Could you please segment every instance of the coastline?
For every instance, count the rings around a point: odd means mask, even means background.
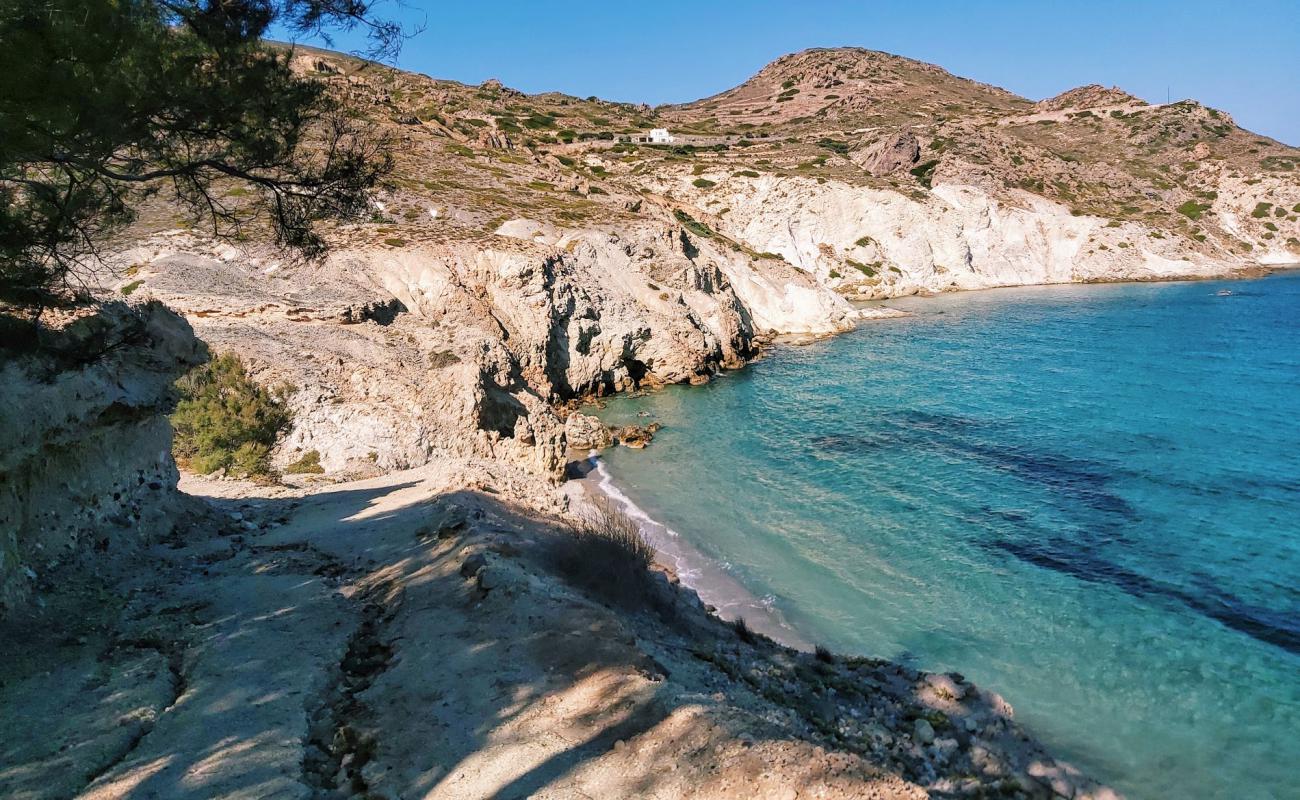
[[[65,589],[3,630],[28,637],[29,646],[0,659],[8,667],[0,701],[15,748],[0,748],[0,787],[37,791],[42,777],[59,771],[59,796],[127,797],[140,792],[182,798],[234,795],[255,779],[258,795],[322,793],[336,786],[360,788],[353,796],[453,798],[503,796],[821,797],[827,799],[1010,796],[1048,800],[1117,800],[1118,795],[1052,755],[1017,723],[1007,702],[956,673],[925,673],[891,661],[796,651],[709,612],[693,591],[665,579],[647,585],[654,608],[628,609],[556,572],[554,549],[564,526],[564,492],[490,462],[447,460],[438,464],[343,484],[265,486],[186,475],[183,488],[195,501],[186,537],[118,558],[89,572],[62,575]],[[22,738],[16,732],[53,719],[61,724],[50,737]],[[126,598],[126,608],[95,601],[106,592]],[[229,749],[231,737],[266,745]],[[118,707],[139,709],[127,726]]]
[[[619,511],[637,524],[643,538],[656,550],[656,563],[685,587],[696,592],[710,613],[727,622],[742,618],[748,627],[788,647],[811,653],[817,646],[779,613],[771,599],[758,596],[726,570],[725,566],[708,557],[667,525],[655,519],[631,499],[616,483],[598,454],[590,454],[579,463],[587,467],[575,482],[588,503],[604,501],[613,503]]]
[[[890,308],[889,303],[900,300],[923,299],[959,294],[981,293],[1021,289],[1043,289],[1069,287],[1201,283],[1220,281],[1239,281],[1256,280],[1280,273],[1300,271],[1300,261],[1288,261],[1231,268],[1220,274],[1168,276],[1154,276],[1149,278],[1093,279],[1039,283],[1010,284],[972,288],[951,288],[936,292],[919,290],[908,294],[901,294],[883,298],[861,298],[850,296],[844,296],[856,309],[884,309],[898,313],[871,314],[860,317],[860,322],[871,322],[898,318],[912,313]],[[778,337],[777,342],[789,344],[800,344],[805,343],[797,338]],[[839,334],[828,334],[825,339]]]
[[[612,475],[607,475],[603,481],[596,481],[595,485],[608,493],[610,489],[626,497],[625,488],[641,491],[650,502],[641,501],[648,507],[654,505],[672,510],[684,533],[694,532],[706,536],[702,541],[719,553],[719,558],[734,558],[745,562],[745,550],[736,548],[734,540],[729,548],[718,543],[726,540],[720,536],[716,541],[708,537],[711,532],[708,513],[688,513],[678,506],[678,492],[667,493],[663,490],[686,476],[694,475],[696,479],[681,486],[690,509],[712,508],[714,498],[727,497],[725,476],[732,474],[728,468],[731,463],[726,457],[710,457],[714,448],[721,445],[717,439],[709,439],[705,432],[686,419],[715,420],[722,409],[733,407],[734,403],[755,400],[751,394],[745,394],[741,400],[733,400],[732,407],[721,401],[709,400],[706,393],[702,415],[687,413],[698,409],[677,398],[658,405],[649,401],[633,401],[627,406],[612,406],[606,418],[611,425],[627,424],[635,411],[638,416],[660,419],[679,430],[677,435],[665,443],[668,448],[659,459],[652,458],[647,468],[635,468],[631,462],[643,454],[622,454],[629,460],[623,461],[615,455],[614,464],[624,467],[623,478],[629,482],[628,487],[621,487]],[[1181,289],[1172,288],[1184,284],[1201,284],[1205,281],[1162,281],[1169,288],[1151,287],[1151,291],[1135,288],[1133,296],[1168,298],[1156,303],[1172,304],[1176,300],[1189,300],[1193,305],[1216,309],[1231,322],[1235,318],[1246,319],[1249,315],[1249,307],[1235,305],[1242,299],[1269,295],[1270,291],[1290,292],[1294,295],[1294,280],[1300,276],[1294,268],[1269,270],[1258,276],[1234,276],[1247,280],[1260,281],[1260,286],[1243,285],[1239,290],[1226,279],[1217,287],[1186,286]],[[716,484],[712,478],[705,479],[699,469],[682,473],[669,465],[698,460],[693,454],[704,454],[707,472],[719,476]],[[684,575],[686,583],[704,594],[709,593],[708,579],[695,574]],[[784,591],[787,585],[771,574],[758,571],[762,585]],[[725,426],[716,432],[720,437],[743,441],[748,438],[747,428],[732,432]],[[950,660],[943,664],[943,668],[965,671],[967,667],[974,669],[979,662]],[[882,652],[867,641],[864,648],[860,640],[857,647],[848,647],[847,652],[875,654]],[[990,688],[1013,687],[1015,682],[997,681],[984,674],[984,678]],[[910,309],[919,315],[925,315],[921,308],[927,298],[917,298]],[[763,524],[767,516],[747,517],[749,528]],[[1062,295],[1069,302],[1076,297],[1086,297],[1089,293],[1083,291]],[[772,387],[748,387],[751,393],[774,391]],[[1215,295],[1236,295],[1232,302],[1226,304]],[[1083,762],[1085,758],[1078,749],[1066,753],[1067,758],[1072,754]],[[1150,784],[1159,780],[1147,775],[1146,796],[1150,796]],[[1098,776],[1119,781],[1118,773],[1110,772]],[[795,362],[809,363],[811,356],[794,357]],[[680,410],[681,414],[676,418],[665,412],[670,409]],[[1103,292],[1096,295],[1103,304],[1110,293]],[[1030,698],[1020,697],[1019,701],[1031,706]],[[707,491],[692,491],[694,486],[703,486]],[[659,520],[652,520],[652,526],[663,527]],[[1066,285],[1056,284],[1056,288],[1068,290]],[[1048,726],[1043,728],[1044,736],[1052,729]],[[1271,290],[1262,287],[1266,283],[1276,288]],[[1130,785],[1129,789],[1137,793],[1137,785]],[[1093,766],[1100,770],[1099,762],[1094,759]],[[1046,287],[1003,287],[1009,289]],[[639,512],[646,513],[646,509],[637,506]],[[1052,720],[1060,719],[1060,715],[1053,715]],[[1150,281],[1124,283],[1144,284]],[[1239,309],[1247,309],[1244,317]],[[802,617],[815,622],[817,618]],[[1158,750],[1158,745],[1152,745],[1153,751]],[[610,469],[606,463],[605,472]],[[1040,715],[1038,722],[1044,722]]]
[[[657,566],[699,596],[709,613],[728,623],[742,617],[751,628],[785,646],[810,653],[817,647],[775,608],[772,600],[756,594],[725,569],[725,565],[707,556],[674,529],[650,515],[618,486],[598,451],[578,451],[569,461],[569,469],[576,473],[565,481],[579,490],[578,502],[589,504],[601,500],[614,503],[623,514],[636,523],[644,539],[655,549]],[[861,324],[902,319],[915,315],[913,311],[892,308],[888,304],[895,301],[937,298],[950,295],[1038,289],[1060,289],[1072,287],[1199,283],[1261,279],[1281,272],[1300,271],[1300,262],[1275,265],[1260,265],[1232,270],[1216,276],[1189,276],[1143,280],[1119,280],[1021,284],[908,295],[870,300],[850,300],[861,313],[854,328],[833,333],[813,335],[781,334],[758,338],[753,355],[735,368],[720,368],[720,373],[738,372],[767,357],[773,348],[809,346],[854,331]],[[619,392],[603,397],[586,397],[570,404],[574,410],[622,395],[631,392]],[[666,388],[666,383],[637,388],[637,392],[654,392]]]

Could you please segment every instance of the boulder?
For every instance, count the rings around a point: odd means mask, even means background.
[[[935,733],[930,722],[923,718],[919,718],[915,720],[913,731],[913,739],[918,743],[923,745],[932,743],[935,738]]]
[[[903,169],[909,169],[920,161],[920,145],[915,135],[910,130],[901,130],[850,154],[850,160],[872,175],[878,177],[888,175]]]
[[[663,427],[660,423],[655,422],[644,426],[636,425],[623,426],[610,429],[610,434],[614,442],[633,449],[642,449],[652,442],[655,433]]]
[[[484,127],[478,130],[477,144],[481,148],[495,150],[514,150],[514,144],[504,131],[497,129]]]
[[[613,442],[609,430],[597,417],[575,412],[570,414],[565,423],[565,435],[570,448],[585,450],[598,450],[608,446]]]

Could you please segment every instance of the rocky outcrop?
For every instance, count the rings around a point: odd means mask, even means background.
[[[559,480],[563,471],[564,425],[553,409],[562,401],[645,386],[706,381],[720,369],[738,367],[751,357],[764,333],[830,333],[852,326],[855,313],[841,297],[781,260],[756,259],[674,224],[648,223],[611,230],[563,230],[521,218],[500,225],[497,235],[480,240],[452,239],[401,248],[340,248],[323,264],[280,264],[248,254],[205,248],[199,241],[166,239],[130,251],[142,289],[184,313],[216,351],[239,351],[259,383],[293,385],[294,425],[280,451],[285,463],[315,449],[328,472],[402,469],[424,464],[440,455],[505,459]]]
[[[1024,191],[1001,199],[981,187],[939,181],[930,192],[909,194],[890,189],[870,189],[831,181],[767,177],[728,183],[728,192],[715,194],[714,202],[730,209],[719,225],[726,234],[756,250],[774,252],[845,293],[865,299],[889,298],[917,293],[1102,280],[1148,280],[1225,274],[1243,262],[1228,252],[1210,257],[1176,237],[1153,237],[1144,225],[1078,214],[1065,207]]]
[[[178,474],[171,455],[171,429],[165,416],[174,401],[171,384],[185,369],[205,359],[204,350],[185,321],[157,303],[135,306],[115,303],[58,331],[66,345],[60,352],[82,354],[84,364],[58,363],[49,355],[13,359],[0,367],[0,386],[4,387],[4,402],[0,406],[0,612],[22,602],[41,573],[59,563],[88,552],[101,552],[141,543],[167,530]]]
[[[569,446],[577,450],[598,450],[608,446],[613,442],[610,430],[597,418],[590,415],[574,412],[569,415],[565,424],[566,438]]]
[[[876,141],[851,154],[851,160],[873,176],[880,177],[892,174],[900,170],[912,168],[920,159],[920,145],[915,135],[910,131],[900,131]]]

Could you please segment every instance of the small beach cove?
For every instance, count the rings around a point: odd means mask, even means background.
[[[846,336],[799,348],[778,348],[760,362],[708,385],[613,399],[599,415],[612,424],[658,421],[666,425],[646,451],[612,450],[601,458],[617,492],[808,640],[835,650],[897,659],[924,669],[957,670],[1009,699],[1022,723],[1065,757],[1132,797],[1287,797],[1298,747],[1290,733],[1300,721],[1296,575],[1300,575],[1300,477],[1294,466],[1300,373],[1300,276],[1284,272],[1250,281],[1043,287],[889,301],[913,316],[873,322]],[[712,586],[696,584],[707,603]]]

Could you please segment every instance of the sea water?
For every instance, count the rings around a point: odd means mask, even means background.
[[[1021,722],[1056,754],[1134,798],[1300,798],[1300,273],[1248,281],[1054,287],[986,291],[890,302],[913,316],[867,323],[855,332],[810,346],[781,348],[749,367],[697,388],[673,387],[644,397],[615,399],[599,414],[610,423],[660,422],[665,425],[647,450],[613,449],[599,467],[637,509],[658,523],[659,544],[696,554],[697,580],[711,571],[745,587],[799,636],[841,651],[893,658],[927,670],[957,671],[1006,697]]]

